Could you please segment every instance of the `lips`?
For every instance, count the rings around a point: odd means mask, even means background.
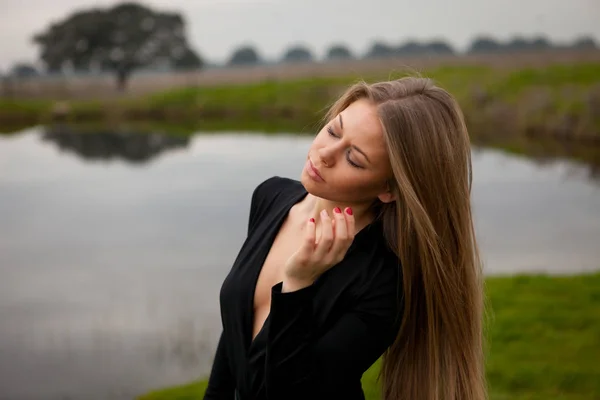
[[[309,167],[313,173],[319,177],[320,179],[324,181],[324,180],[317,168],[314,165],[310,159],[309,160]]]

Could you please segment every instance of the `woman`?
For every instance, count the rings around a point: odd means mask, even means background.
[[[222,287],[220,295],[223,329],[204,399],[276,400],[299,399],[364,399],[360,380],[364,371],[383,355],[381,371],[382,398],[386,400],[443,399],[477,400],[486,398],[482,349],[482,280],[470,204],[471,168],[469,139],[461,111],[452,97],[425,78],[407,78],[368,85],[362,82],[351,87],[331,108],[324,125],[309,149],[300,182],[275,176],[259,184],[252,196],[247,239]]]

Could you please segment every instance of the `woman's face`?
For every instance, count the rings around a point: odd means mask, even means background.
[[[301,175],[301,181],[307,191],[316,196],[329,200],[351,204],[370,203],[376,198],[386,201],[381,195],[387,191],[386,182],[392,175],[382,129],[375,106],[368,100],[362,99],[354,102],[327,124],[316,136],[309,150],[307,160]]]

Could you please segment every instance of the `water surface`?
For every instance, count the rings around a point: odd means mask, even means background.
[[[251,192],[259,182],[274,175],[298,178],[312,138],[304,136],[237,133],[196,135],[192,137],[126,134],[110,132],[83,135],[37,128],[0,139],[0,370],[0,399],[128,399],[153,388],[185,382],[208,373],[220,326],[217,292],[244,238]],[[488,275],[522,272],[575,273],[600,269],[600,185],[590,178],[587,168],[566,162],[542,163],[485,149],[474,149],[474,180],[473,197],[477,230]]]

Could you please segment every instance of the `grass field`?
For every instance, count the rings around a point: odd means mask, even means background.
[[[171,73],[134,73],[125,96],[136,97],[184,86],[197,86],[201,87],[248,84],[269,81],[279,82],[312,78],[336,78],[342,76],[362,77],[376,75],[382,76],[404,70],[425,71],[445,67],[465,67],[482,66],[506,71],[533,68],[542,68],[552,65],[574,65],[600,62],[600,50],[555,50],[551,51],[475,54],[443,55],[428,55],[306,63],[293,63],[223,68]],[[113,75],[103,76],[77,76],[53,77],[49,79],[24,79],[0,86],[0,97],[33,98],[44,98],[54,100],[74,100],[105,99],[123,95],[115,91],[115,81]]]
[[[370,82],[404,76],[406,72],[399,71],[395,73],[373,73],[365,75],[352,74],[323,78],[316,77],[281,81],[265,81],[234,85],[191,86],[163,91],[140,97],[105,100],[93,99],[74,102],[67,106],[69,117],[73,121],[106,120],[117,118],[129,120],[184,121],[203,123],[210,120],[228,118],[233,125],[249,121],[294,121],[299,131],[308,123],[315,122],[325,109],[347,86],[360,78]],[[597,136],[600,125],[597,107],[600,100],[600,62],[571,65],[558,64],[540,68],[502,69],[485,66],[446,66],[420,71],[422,76],[430,77],[457,97],[467,116],[477,123],[476,113],[486,120],[500,116],[504,119],[509,114],[513,123],[522,128],[528,123],[558,125],[558,120],[570,117],[572,135],[579,134]],[[28,120],[32,122],[44,122],[50,118],[54,102],[49,100],[4,100],[0,101],[0,120]]]
[[[600,274],[565,277],[531,276],[495,277],[486,279],[486,288],[489,305],[489,315],[487,323],[487,334],[486,369],[491,400],[600,400]],[[201,399],[206,387],[206,380],[202,380],[185,385],[159,390],[140,396],[137,400],[184,400]],[[362,381],[367,400],[379,399],[379,392],[376,380],[379,364],[375,363],[364,375]]]

